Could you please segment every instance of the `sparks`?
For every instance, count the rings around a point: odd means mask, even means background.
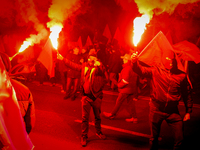
[[[149,23],[150,19],[148,15],[145,14],[140,17],[136,17],[133,22],[134,27],[132,28],[134,29],[133,32],[133,42],[134,46],[138,46],[136,45],[138,44],[140,40],[142,35],[144,32],[146,28],[146,25]]]
[[[49,37],[51,41],[53,47],[57,50],[58,46],[58,42],[59,34],[61,31],[63,27],[62,25],[55,25],[51,27],[50,30],[51,32]]]

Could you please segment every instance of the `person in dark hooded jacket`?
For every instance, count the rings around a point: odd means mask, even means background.
[[[150,85],[151,91],[150,96],[151,100],[149,104],[150,108],[150,112],[149,116],[151,133],[150,144],[150,149],[154,150],[158,149],[158,139],[162,122],[164,120],[172,127],[174,135],[174,149],[181,149],[183,141],[183,121],[186,121],[190,119],[190,113],[192,112],[192,108],[193,104],[191,94],[191,89],[188,83],[186,74],[177,68],[176,60],[172,51],[162,53],[161,63],[151,67],[145,67],[141,65],[137,59],[137,53],[133,53],[132,56],[133,70],[141,76],[145,77],[150,79]],[[184,101],[186,109],[186,113],[183,120],[179,113],[178,106],[179,102],[181,99]]]

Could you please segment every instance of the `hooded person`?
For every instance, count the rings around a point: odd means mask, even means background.
[[[71,99],[71,100],[75,100],[77,96],[77,92],[79,91],[79,84],[80,80],[81,72],[69,67],[67,69],[66,89],[66,93],[64,99],[72,98]],[[81,57],[79,53],[80,53],[80,48],[78,46],[74,46],[72,51],[73,52],[69,54],[65,57],[74,63],[81,64]]]
[[[174,149],[181,149],[183,141],[183,121],[186,121],[190,119],[190,113],[192,112],[192,108],[193,104],[191,94],[191,88],[188,83],[186,73],[178,69],[176,62],[175,55],[172,51],[168,50],[161,53],[160,59],[161,59],[160,63],[153,66],[149,67],[142,66],[138,60],[137,54],[135,53],[132,54],[132,63],[133,65],[132,69],[139,75],[150,79],[150,91],[151,89],[150,97],[151,99],[149,104],[150,108],[150,112],[149,116],[150,124],[151,135],[150,142],[150,149],[154,150],[158,149],[158,139],[161,127],[161,125],[164,120],[172,127],[174,135]],[[186,108],[186,113],[183,119],[180,115],[178,108],[179,100],[183,100]]]

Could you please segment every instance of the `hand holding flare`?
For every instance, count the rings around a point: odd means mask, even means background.
[[[138,52],[136,52],[131,55],[131,60],[133,63],[136,62],[137,58],[139,57],[141,53],[138,55]],[[183,119],[183,121],[187,121],[190,120],[190,113],[186,113]]]
[[[57,59],[62,60],[65,58],[59,53],[57,53]]]
[[[131,56],[131,61],[134,62],[137,60],[138,56],[139,56],[137,50],[134,54],[133,52]]]
[[[57,53],[57,59],[59,60],[63,60],[65,58],[59,53]],[[100,61],[96,60],[94,60],[94,66],[100,66],[101,65]]]

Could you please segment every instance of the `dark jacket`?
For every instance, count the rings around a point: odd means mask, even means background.
[[[31,133],[30,132],[34,126],[35,124],[35,108],[33,99],[32,95],[30,91],[26,86],[19,82],[13,79],[10,80],[13,87],[16,93],[16,95],[20,108],[21,113],[25,123],[27,133]]]
[[[67,70],[67,77],[72,78],[80,78],[81,76],[81,72],[77,70],[75,70],[72,68],[68,67]],[[80,55],[76,55],[72,53],[71,55],[70,52],[67,56],[67,60],[68,59],[73,62],[78,64],[82,64],[80,63],[81,57]]]
[[[150,95],[151,99],[159,104],[164,104],[164,108],[168,105],[170,105],[176,107],[179,103],[179,102],[182,98],[184,102],[186,107],[186,112],[191,113],[192,109],[192,104],[193,106],[191,95],[191,90],[189,86],[188,85],[187,78],[185,73],[177,69],[176,70],[168,71],[159,67],[144,67],[140,65],[138,61],[136,61],[133,65],[133,70],[140,75],[145,77],[150,78],[150,89],[151,87]]]
[[[132,66],[130,62],[129,62],[125,64],[123,64],[123,68],[120,74],[118,82],[118,89],[120,93],[133,94],[134,94],[136,98],[138,94],[137,86],[138,88],[138,75],[132,70]],[[121,80],[123,79],[129,83],[127,84],[126,84]]]
[[[106,81],[105,69],[103,65],[102,64],[99,66],[93,67],[93,71],[91,75],[91,79],[89,84],[90,88],[91,91],[93,96],[96,98],[99,97],[97,98],[102,98],[103,94],[102,90],[104,85],[105,85]],[[64,59],[65,64],[69,67],[74,69],[78,71],[81,71],[81,83],[82,87],[85,81],[85,77],[87,70],[89,67],[88,63],[87,62],[82,64],[82,65],[75,63],[67,59]],[[84,91],[84,87],[83,90],[83,94],[86,95]]]
[[[109,72],[112,73],[117,73],[117,74],[121,72],[122,68],[123,61],[122,60],[120,57],[120,54],[117,52],[113,52],[112,54],[111,52],[108,62]]]

